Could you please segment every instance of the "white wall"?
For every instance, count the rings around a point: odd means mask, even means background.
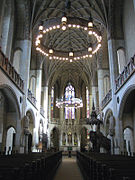
[[[125,0],[124,8],[123,21],[124,34],[125,38],[126,55],[127,59],[126,57],[127,62],[135,53],[135,49],[134,47],[135,41],[135,14],[134,9],[133,0]]]

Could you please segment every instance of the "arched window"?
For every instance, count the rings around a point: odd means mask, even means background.
[[[119,73],[122,73],[123,70],[125,65],[126,65],[125,54],[124,49],[121,48],[117,50],[118,66],[119,68]]]
[[[86,102],[87,114],[87,118],[89,118],[90,111],[89,104],[90,103],[89,100],[89,91],[87,86],[86,89]]]
[[[36,79],[33,75],[30,79],[30,89],[33,95],[35,96],[36,86]]]
[[[131,152],[132,154],[133,150],[133,132],[131,128],[125,128],[124,131],[124,147],[126,151],[128,154],[129,156]]]
[[[104,76],[103,82],[104,84],[104,96],[109,92],[110,88],[110,81],[109,76]]]
[[[20,64],[22,53],[23,52],[19,49],[15,51],[14,54],[13,61],[13,65],[17,72],[18,73],[20,73]]]
[[[65,90],[65,100],[68,101],[68,99],[70,103],[73,97],[74,99],[75,97],[75,91],[73,86],[69,83]],[[65,119],[75,119],[75,107],[65,107]]]
[[[54,87],[52,87],[51,92],[51,118],[53,118],[53,112],[54,100]]]
[[[15,136],[16,132],[14,128],[12,127],[10,127],[7,131],[6,144],[6,154],[11,154],[12,151],[14,146],[15,146]]]

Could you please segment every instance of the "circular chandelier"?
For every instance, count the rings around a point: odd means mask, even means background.
[[[55,22],[54,20],[52,24],[53,25],[48,26],[48,24],[46,28],[42,25],[44,24],[40,24],[39,28],[39,32],[35,40],[36,50],[50,59],[66,60],[71,62],[74,60],[86,59],[86,58],[90,57],[90,58],[99,50],[101,46],[101,42],[102,38],[99,31],[97,30],[96,26],[94,26],[92,18],[89,19],[89,21],[81,18],[73,17],[66,17],[66,15],[63,16],[63,17]],[[69,52],[59,51],[52,48],[45,47],[42,42],[43,36],[44,38],[47,34],[57,30],[64,32],[67,30],[71,30],[69,29],[76,30],[74,29],[79,29],[82,31],[86,32],[86,34],[89,38],[89,36],[94,39],[94,43],[89,43],[87,49],[79,51],[74,51],[72,50],[74,49],[70,48]]]
[[[75,98],[65,99],[65,101],[62,97],[61,99],[56,99],[56,105],[58,108],[69,107],[75,107],[76,109],[79,108],[83,107],[83,103],[81,98]]]

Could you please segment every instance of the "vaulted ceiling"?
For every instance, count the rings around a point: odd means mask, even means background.
[[[60,81],[64,85],[66,81],[71,80],[75,84],[79,84],[76,82],[80,82],[80,79],[85,82],[86,85],[90,85],[92,80],[95,79],[95,72],[98,66],[100,65],[106,68],[108,67],[108,56],[107,41],[106,34],[109,23],[114,23],[114,21],[111,21],[111,18],[109,10],[111,9],[115,9],[114,2],[113,0],[53,0],[32,0],[29,1],[31,21],[30,22],[32,31],[33,43],[32,53],[34,58],[33,57],[33,61],[38,61],[37,54],[35,50],[35,46],[34,44],[35,38],[38,32],[38,26],[42,20],[46,26],[56,21],[61,18],[64,12],[66,12],[67,16],[76,18],[75,17],[84,19],[88,21],[91,13],[94,23],[94,24],[101,33],[103,38],[102,43],[102,47],[98,53],[94,57],[83,60],[77,61],[72,63],[58,60],[50,60],[46,57],[42,57],[45,63],[46,68],[44,74],[47,78],[47,82],[51,83],[51,85],[54,85],[56,81]],[[89,46],[87,45],[91,40],[84,31],[80,30],[72,31],[74,30],[68,30],[64,32],[60,31],[61,30],[56,30],[56,31],[49,33],[44,37],[43,42],[44,46],[51,47],[51,46],[55,49],[59,51],[67,51],[67,53],[72,45],[73,51],[81,51]],[[119,5],[123,1],[118,0]],[[20,1],[24,2],[23,0]]]

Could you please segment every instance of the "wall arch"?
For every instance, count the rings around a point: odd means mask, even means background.
[[[29,88],[34,96],[36,95],[36,77],[32,75],[30,78],[30,84]]]
[[[33,126],[35,129],[35,116],[33,110],[30,108],[26,110],[26,116],[28,112],[29,113],[30,113],[31,116],[33,121]]]
[[[12,126],[11,126],[7,128],[6,144],[6,154],[11,154],[12,151],[15,145],[15,139],[16,131],[14,127]]]
[[[15,92],[13,89],[13,88],[6,84],[2,84],[1,86],[0,84],[0,91],[1,89],[4,93],[5,91],[5,93],[8,97],[12,97],[11,100],[13,101],[14,99],[14,104],[17,110],[19,120],[20,118],[21,120],[21,113],[19,103],[19,101]]]
[[[122,118],[122,116],[124,109],[125,104],[129,94],[134,90],[135,90],[135,85],[132,85],[128,87],[121,99],[123,99],[121,101],[119,110],[118,115],[119,120],[123,119]]]
[[[118,48],[117,51],[117,56],[118,64],[119,74],[121,74],[124,69],[125,65],[126,65],[125,52],[124,48]]]
[[[14,52],[13,59],[13,65],[19,75],[20,72],[20,66],[22,54],[22,49],[18,48],[16,48]]]
[[[21,120],[21,115],[19,103],[16,94],[12,88],[12,87],[9,86],[5,84],[4,85],[0,85],[0,94],[1,94],[3,98],[3,102],[0,107],[1,118],[0,121],[1,126],[0,127],[0,141],[2,144],[2,149],[0,150],[4,151],[6,146],[7,147],[9,148],[10,147],[6,144],[7,142],[7,132],[12,126],[15,129],[17,137],[15,140],[15,148],[19,147],[19,142],[21,131],[21,123],[20,118]],[[12,147],[10,150],[10,154],[12,149]],[[18,150],[20,149],[15,149]],[[7,154],[7,149],[6,152]]]

